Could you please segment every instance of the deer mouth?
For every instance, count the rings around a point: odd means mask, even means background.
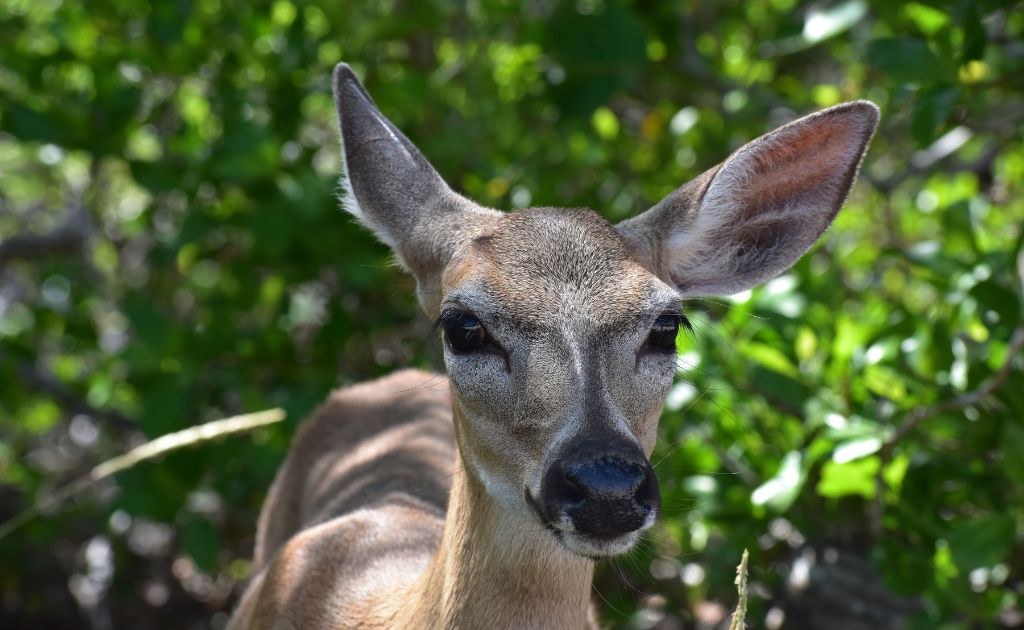
[[[525,501],[540,522],[556,539],[564,547],[572,553],[595,561],[613,557],[626,553],[635,545],[643,531],[649,529],[655,522],[657,510],[652,508],[638,528],[626,532],[608,533],[586,532],[578,530],[573,518],[563,511],[559,516],[557,522],[548,515],[540,503],[533,496],[529,489],[525,487],[524,492]]]

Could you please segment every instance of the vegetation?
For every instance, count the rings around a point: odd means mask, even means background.
[[[882,124],[853,195],[830,232],[790,273],[746,295],[686,303],[698,331],[680,339],[681,369],[664,414],[655,460],[666,507],[660,526],[641,551],[601,567],[597,584],[604,622],[622,628],[726,627],[736,602],[735,571],[744,547],[750,550],[745,619],[751,627],[880,628],[901,619],[910,628],[1011,627],[1024,621],[1024,42],[1024,5],[1000,0],[856,0],[724,2],[440,0],[305,1],[0,0],[0,522],[35,505],[43,512],[0,540],[0,627],[220,627],[247,572],[258,508],[298,421],[333,387],[409,365],[441,367],[437,343],[413,299],[413,283],[392,264],[388,251],[337,209],[339,158],[329,77],[336,61],[350,61],[384,110],[423,150],[452,185],[484,204],[507,209],[531,205],[589,206],[615,221],[639,212],[749,139],[802,113],[845,100],[868,97],[882,107]],[[215,419],[279,406],[288,420],[123,468],[55,506],[51,499],[102,462],[162,435]]]

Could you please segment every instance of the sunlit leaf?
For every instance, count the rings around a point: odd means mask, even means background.
[[[837,445],[832,456],[832,461],[836,464],[844,464],[877,452],[882,447],[882,439],[875,437],[869,437],[848,441]]]
[[[821,479],[818,484],[817,491],[820,496],[831,498],[839,498],[854,495],[869,499],[875,496],[876,490],[876,475],[880,466],[880,460],[875,455],[841,463],[830,461],[826,462],[822,469]]]
[[[867,10],[867,4],[861,0],[848,0],[828,7],[820,9],[816,8],[809,11],[803,27],[803,36],[808,44],[814,44],[845,31],[862,19]]]
[[[778,512],[785,512],[796,499],[806,480],[806,471],[803,470],[801,453],[797,451],[791,451],[784,456],[775,475],[755,489],[751,495],[751,502],[755,505],[764,505]]]

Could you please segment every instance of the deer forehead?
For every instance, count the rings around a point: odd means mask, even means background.
[[[634,319],[651,308],[652,303],[669,302],[675,299],[676,293],[637,262],[623,239],[605,219],[588,209],[533,208],[500,216],[466,242],[444,272],[443,297],[457,296],[517,322],[519,326],[562,329],[566,319],[607,327]]]

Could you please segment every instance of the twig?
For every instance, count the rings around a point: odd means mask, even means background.
[[[738,595],[738,603],[730,621],[729,630],[744,630],[747,607],[748,592],[747,588],[748,566],[748,550],[744,549],[739,566],[737,568],[737,575],[734,582],[737,587]]]
[[[1010,339],[1006,359],[997,371],[975,389],[954,398],[924,407],[919,407],[907,414],[903,421],[883,444],[879,452],[881,464],[875,478],[875,490],[874,505],[870,519],[872,532],[876,538],[881,537],[883,530],[882,519],[884,515],[885,503],[884,493],[885,487],[884,472],[896,446],[913,432],[926,420],[937,415],[978,405],[987,398],[1006,381],[1013,369],[1014,361],[1024,350],[1024,323],[1015,328]]]
[[[128,469],[142,462],[188,446],[195,446],[209,441],[282,421],[287,416],[283,409],[276,408],[258,412],[236,416],[203,424],[162,436],[96,466],[87,474],[67,484],[48,498],[20,512],[0,526],[0,541],[39,515],[53,510],[69,499],[92,487],[97,483],[117,473]]]
[[[862,169],[860,177],[869,183],[883,194],[888,195],[896,188],[912,177],[930,172],[931,167],[947,159],[950,163],[946,164],[944,172],[948,174],[959,172],[969,172],[977,174],[989,169],[993,161],[1005,147],[1005,143],[996,141],[991,143],[982,149],[978,157],[968,162],[952,161],[954,153],[946,154],[930,154],[927,149],[916,154],[917,159],[909,162],[905,168],[885,178],[876,177],[867,169]]]
[[[883,452],[892,450],[897,443],[905,438],[912,432],[925,420],[935,415],[976,405],[991,394],[1005,382],[1013,368],[1014,359],[1018,357],[1024,348],[1024,325],[1017,327],[1011,335],[1006,359],[994,375],[980,384],[977,388],[958,397],[925,407],[917,408],[909,414],[882,447]]]

